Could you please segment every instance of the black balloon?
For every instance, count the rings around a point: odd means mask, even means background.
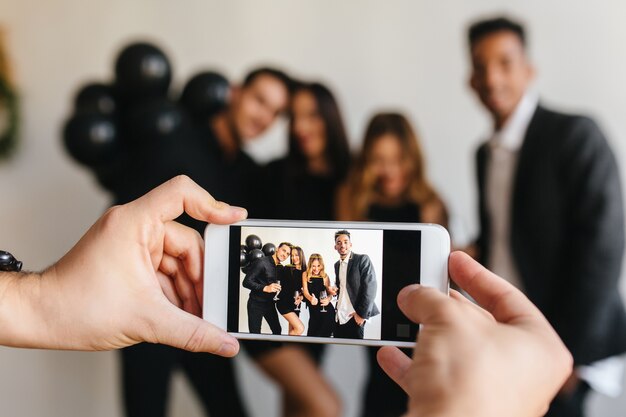
[[[270,243],[266,243],[262,248],[263,253],[267,256],[271,256],[272,255],[276,252],[276,248],[274,244]]]
[[[252,249],[247,255],[247,259],[250,264],[254,262],[257,259],[263,258],[266,256],[265,255],[261,249]]]
[[[160,139],[165,139],[173,137],[184,127],[185,121],[185,117],[180,107],[176,104],[166,99],[157,99],[134,106],[129,117],[130,127],[130,135],[129,140],[136,142],[147,142]]]
[[[121,51],[116,61],[115,66],[116,85],[119,90],[119,94],[123,97],[131,100],[142,99],[152,97],[161,97],[165,96],[170,85],[172,74],[171,65],[166,55],[156,46],[146,43],[136,43],[128,46]]]
[[[262,247],[262,242],[260,238],[256,235],[249,235],[248,237],[247,235],[245,242],[249,252],[250,252],[255,249],[259,249],[259,251]]]
[[[106,163],[114,158],[119,151],[120,147],[119,131],[115,119],[109,116],[98,114],[77,114],[66,122],[63,132],[64,143],[71,156],[81,163],[90,166]]]
[[[189,113],[194,120],[202,122],[208,120],[210,116],[225,108],[229,101],[230,91],[229,81],[219,73],[209,71],[199,73],[190,79],[184,88],[180,98],[180,103]]]
[[[249,263],[249,261],[247,257],[247,253],[245,250],[241,250],[240,253],[240,267],[246,267]]]
[[[113,87],[105,84],[97,83],[91,83],[82,87],[77,93],[74,101],[76,113],[95,113],[114,116],[117,111],[117,105]]]
[[[247,246],[242,244],[241,246],[240,244],[240,249],[241,251],[245,251],[247,254],[248,250]]]

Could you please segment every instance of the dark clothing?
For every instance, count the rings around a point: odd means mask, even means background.
[[[421,221],[421,212],[420,207],[416,204],[411,202],[407,202],[397,206],[386,206],[374,204],[369,207],[367,219],[371,221],[382,222],[414,222],[416,223]]]
[[[324,278],[320,277],[310,277],[307,286],[308,293],[316,297],[318,301],[317,305],[312,305],[309,301],[307,304],[309,311],[309,318],[307,336],[324,337],[330,337],[333,333],[335,325],[335,309],[331,303],[326,306],[322,307],[319,302],[322,297],[322,291],[326,290],[324,283]]]
[[[374,269],[369,256],[351,253],[348,265],[346,279],[347,288],[341,288],[339,276],[339,271],[340,261],[337,261],[334,265],[336,280],[336,285],[339,290],[339,292],[345,290],[347,291],[354,310],[359,316],[365,319],[378,315],[380,313],[374,301],[377,290],[377,283]]]
[[[277,185],[269,189],[263,199],[264,203],[263,217],[273,219],[296,220],[334,220],[335,194],[340,181],[332,176],[324,176],[308,174],[299,167],[292,167],[287,158],[273,161],[263,168],[264,183]],[[312,199],[312,191],[316,196]]]
[[[538,106],[530,122],[520,151],[512,188],[511,237],[511,253],[528,298],[542,311],[572,354],[576,365],[588,364],[626,351],[626,315],[618,289],[624,246],[624,220],[619,172],[614,156],[604,136],[594,121],[588,118],[557,113]],[[477,166],[481,233],[478,240],[480,259],[483,264],[488,265],[490,249],[490,217],[486,203],[486,169],[490,155],[489,147],[484,143],[477,152]],[[547,416],[583,416],[583,401],[589,388],[583,381],[571,399],[555,398]]]
[[[283,268],[278,277],[281,285],[281,292],[279,296],[279,299],[276,303],[276,307],[280,314],[284,315],[294,311],[296,307],[295,302],[295,291],[299,291],[302,296],[302,270],[298,270],[294,266],[288,265]],[[294,312],[299,315],[299,310]]]
[[[123,397],[127,416],[165,417],[169,398],[170,378],[173,372],[178,368],[182,369],[189,380],[205,410],[211,416],[234,416],[242,417],[247,415],[237,388],[232,360],[205,353],[191,353],[164,345],[142,343],[124,349],[122,353],[122,376],[124,384]]]
[[[255,260],[251,266],[243,281],[243,287],[251,290],[249,296],[247,307],[249,328],[250,333],[261,334],[261,328],[262,318],[265,318],[269,325],[273,334],[281,334],[281,327],[276,309],[274,297],[278,294],[264,292],[263,290],[266,286],[277,282],[277,268],[283,265],[276,265],[272,255]]]
[[[272,256],[266,256],[256,260],[251,264],[250,268],[246,274],[242,283],[243,287],[250,290],[250,298],[256,300],[268,302],[274,304],[273,298],[277,293],[268,293],[263,291],[264,287],[277,282],[277,267]]]
[[[248,155],[240,151],[231,159],[227,159],[219,147],[217,138],[210,128],[185,131],[176,137],[162,138],[140,148],[130,150],[132,164],[126,167],[124,179],[118,182],[113,189],[115,204],[124,204],[141,196],[155,187],[177,175],[185,174],[208,191],[217,199],[246,207],[254,216],[257,203],[253,190],[252,181],[258,176],[259,168]],[[143,344],[122,350],[123,384],[126,413],[128,417],[155,416],[164,415],[171,371],[178,366],[183,369],[201,398],[206,411],[213,417],[222,416],[245,415],[235,378],[231,359],[196,353],[186,352],[151,344]],[[203,233],[206,223],[195,220],[183,214],[178,221]]]
[[[408,396],[380,367],[377,360],[378,347],[367,347],[367,356],[369,367],[364,396],[364,403],[361,414],[362,417],[402,417],[407,412]],[[371,221],[394,222],[411,222],[416,223],[421,222],[421,207],[413,202],[407,202],[401,205],[393,206],[372,205],[369,209],[367,219]],[[412,357],[412,349],[401,349],[407,356]]]
[[[342,325],[338,323],[336,324],[334,332],[334,338],[359,339],[364,339],[364,329],[365,323],[362,325],[360,327],[352,317],[349,321]]]
[[[273,301],[263,301],[250,297],[248,300],[247,306],[249,333],[260,334],[261,332],[262,319],[265,318],[271,330],[273,335],[280,335],[282,330],[277,312]]]
[[[512,192],[511,249],[514,261],[527,295],[548,319],[572,354],[576,365],[588,364],[626,351],[626,316],[618,288],[624,245],[624,220],[621,188],[618,169],[614,156],[604,136],[595,123],[589,118],[556,113],[539,106],[531,119],[519,156]],[[481,233],[478,240],[481,262],[487,265],[490,246],[490,219],[486,204],[485,180],[489,149],[486,144],[479,148],[477,156]]]

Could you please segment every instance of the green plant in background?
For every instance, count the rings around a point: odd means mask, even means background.
[[[18,139],[19,116],[18,103],[18,95],[11,81],[8,59],[4,49],[4,33],[0,27],[0,159],[5,159],[15,150]]]

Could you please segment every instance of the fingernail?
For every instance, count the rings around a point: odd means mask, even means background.
[[[223,343],[218,350],[217,353],[218,354],[222,356],[229,356],[227,357],[233,356],[238,352],[238,348],[234,344],[228,343]]]
[[[247,210],[245,208],[233,206],[231,209],[232,214],[240,218],[247,218],[248,214]]]

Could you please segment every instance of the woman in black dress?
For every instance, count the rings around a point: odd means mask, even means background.
[[[335,195],[339,186],[345,179],[350,165],[350,152],[346,133],[338,104],[332,92],[321,83],[302,83],[294,88],[290,105],[289,148],[287,156],[272,162],[264,169],[263,181],[264,205],[262,217],[272,219],[311,220],[334,220]],[[283,393],[283,417],[314,415],[321,417],[337,417],[342,415],[340,398],[323,374],[319,366],[326,345],[286,343],[266,352],[255,360],[280,387]],[[311,200],[311,190],[315,190],[316,198]]]
[[[338,199],[338,215],[341,220],[365,220],[387,222],[417,222],[447,225],[447,214],[444,204],[427,179],[424,161],[417,136],[408,121],[403,115],[395,113],[384,113],[373,116],[367,128],[362,151],[357,159],[346,184],[342,186]],[[377,348],[368,348],[369,373],[364,393],[362,417],[397,417],[406,414],[407,395],[380,368],[376,359]],[[407,349],[404,353],[411,355],[411,351]]]
[[[326,273],[323,259],[321,255],[317,254],[312,254],[309,259],[307,271],[302,276],[302,285],[304,296],[308,303],[310,316],[308,326],[307,336],[326,337],[330,337],[333,333],[335,322],[335,308],[330,302],[332,298],[333,289],[331,287],[330,279]]]
[[[339,186],[345,179],[350,165],[350,152],[346,133],[337,102],[328,88],[319,83],[301,84],[294,90],[290,107],[289,150],[286,157],[270,162],[265,168],[265,184],[273,184],[268,190],[265,218],[301,220],[334,220],[335,195]],[[316,199],[310,199],[310,190],[316,190]]]
[[[299,307],[296,311],[302,300],[302,260],[304,256],[303,250],[299,247],[293,246],[290,252],[291,264],[284,267],[281,274],[281,291],[278,295],[279,298],[276,303],[276,307],[278,311],[289,323],[289,335],[301,335],[304,331],[304,325],[299,317]]]

